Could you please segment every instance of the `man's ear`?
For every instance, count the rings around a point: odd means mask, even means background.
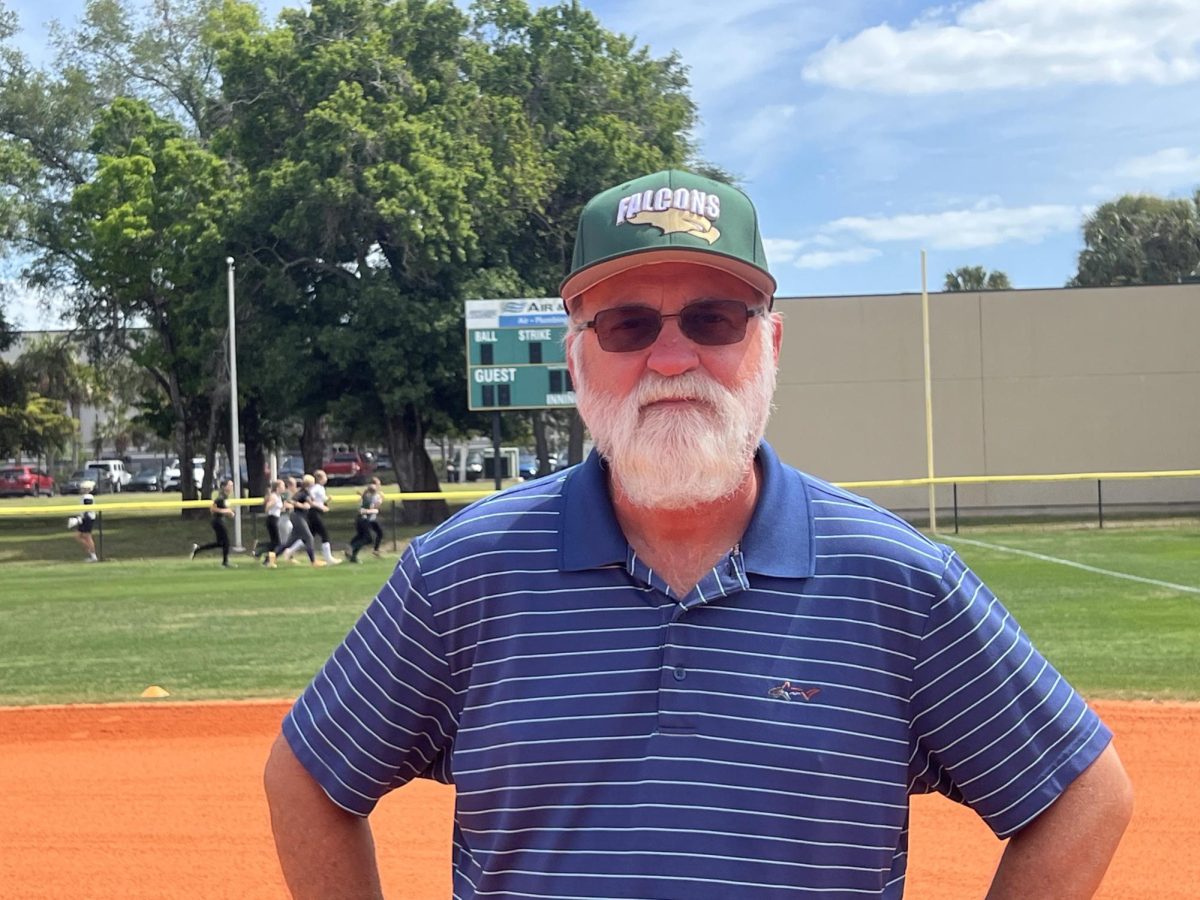
[[[773,330],[773,347],[774,363],[778,366],[781,350],[784,323],[782,314],[777,312],[768,313],[773,319],[775,326]]]

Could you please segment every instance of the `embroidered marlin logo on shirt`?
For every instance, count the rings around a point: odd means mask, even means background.
[[[796,697],[800,697],[807,702],[820,693],[820,688],[815,687],[803,688],[793,686],[790,681],[785,680],[780,684],[773,687],[768,690],[768,695],[773,698],[786,700],[790,701]]]

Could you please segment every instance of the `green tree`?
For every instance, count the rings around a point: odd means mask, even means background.
[[[26,403],[25,412],[28,429],[22,447],[26,454],[47,460],[61,454],[70,442],[78,433],[78,421],[68,414],[62,401],[44,397],[36,393],[30,393]]]
[[[0,360],[0,458],[28,455],[39,457],[61,452],[67,442],[77,431],[78,422],[66,414],[64,405],[59,401],[44,397],[31,390],[20,367]],[[0,345],[4,344],[5,336],[0,332]]]
[[[990,290],[1010,290],[1012,286],[1007,274],[999,270],[989,271],[982,266],[964,266],[945,274],[944,290],[948,292],[972,292]]]
[[[0,458],[12,457],[18,452],[25,442],[29,432],[30,424],[26,411],[28,396],[27,387],[15,367],[0,359]]]
[[[1178,283],[1197,272],[1200,265],[1200,190],[1190,199],[1171,199],[1142,194],[1127,194],[1099,206],[1084,222],[1083,231],[1084,248],[1078,255],[1078,271],[1068,286],[1097,286]]]
[[[579,209],[585,199],[610,182],[685,159],[693,113],[679,61],[658,62],[627,39],[608,33],[574,2],[531,13],[525,2],[479,3],[472,23],[449,0],[420,0],[383,4],[360,0],[316,0],[308,11],[286,10],[277,28],[265,28],[245,6],[228,5],[218,39],[225,100],[233,118],[224,138],[251,185],[238,238],[262,272],[247,272],[262,285],[274,283],[267,320],[304,322],[303,339],[292,342],[296,395],[308,421],[333,401],[382,426],[402,488],[436,490],[437,474],[423,447],[426,435],[450,432],[472,420],[465,410],[461,307],[464,297],[552,295],[565,271]],[[286,273],[292,291],[281,290],[277,274]]]
[[[97,371],[81,359],[74,342],[68,335],[41,335],[23,348],[16,364],[24,380],[38,393],[50,399],[62,402],[71,418],[76,421],[76,430],[71,436],[71,460],[77,466],[80,461],[80,448],[78,442],[78,425],[84,405],[95,401],[99,394]]]
[[[71,308],[77,321],[89,324],[104,343],[93,358],[104,362],[104,352],[120,351],[150,373],[169,403],[181,458],[191,458],[199,424],[224,398],[222,328],[226,316],[220,279],[224,252],[220,221],[233,203],[229,186],[233,180],[225,164],[172,122],[162,119],[143,101],[120,98],[103,112],[93,132],[91,149],[97,161],[94,175],[74,190],[63,220],[72,266]],[[191,496],[190,481],[183,479],[184,496]],[[130,326],[146,322],[145,332]],[[213,427],[208,429],[211,450]]]
[[[147,417],[176,436],[176,449],[187,458],[199,423],[213,421],[211,397],[218,395],[221,356],[214,346],[219,330],[212,287],[220,283],[222,248],[215,247],[216,217],[236,205],[228,195],[235,187],[204,144],[222,117],[213,59],[215,50],[204,32],[218,0],[172,0],[140,5],[126,0],[89,0],[80,25],[70,32],[54,26],[55,61],[44,70],[34,69],[10,46],[0,50],[0,169],[9,191],[0,216],[15,247],[35,255],[25,274],[31,283],[71,296],[68,310],[85,339],[89,356],[99,364],[124,354],[148,369],[159,386],[142,404]],[[0,38],[12,34],[0,22]]]

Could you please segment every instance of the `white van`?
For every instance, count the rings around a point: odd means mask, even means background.
[[[132,474],[126,469],[122,460],[118,459],[88,460],[83,468],[96,473],[96,481],[106,480],[114,492],[118,492],[124,489],[132,479]]]

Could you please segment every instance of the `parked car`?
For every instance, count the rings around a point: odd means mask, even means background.
[[[113,491],[118,492],[124,489],[132,479],[132,475],[125,467],[123,460],[117,459],[98,459],[86,461],[85,468],[95,472],[95,481],[99,483],[105,481],[110,485]]]
[[[147,465],[140,468],[133,476],[126,490],[138,492],[162,492],[164,483],[163,470],[157,465]]]
[[[112,488],[111,483],[106,480],[98,481],[96,470],[84,468],[75,471],[60,487],[60,494],[84,494],[83,486],[86,482],[92,484],[91,492],[94,494],[111,492]]]
[[[289,477],[301,478],[305,473],[303,458],[299,456],[288,456],[283,459],[279,465],[277,472],[278,477],[282,479]]]
[[[17,465],[0,469],[0,496],[8,495],[53,496],[56,489],[55,480],[43,470],[31,465]]]
[[[363,453],[352,450],[334,453],[322,465],[330,484],[366,484],[373,471],[372,461]]]
[[[465,469],[465,481],[472,482],[479,480],[483,473],[483,456],[481,452],[475,451],[467,454]],[[458,482],[458,458],[456,454],[448,460],[446,468],[446,481],[451,482]]]
[[[539,467],[537,457],[532,453],[523,452],[519,454],[518,465],[518,474],[520,478],[525,479],[536,478]]]
[[[179,458],[175,458],[169,466],[163,472],[163,491],[181,491],[181,470]],[[204,467],[206,460],[204,456],[193,456],[192,461],[192,475],[196,490],[200,489],[203,479]]]
[[[378,455],[374,461],[373,474],[379,476],[383,473],[390,473],[394,472],[394,468],[390,454],[383,453]]]

